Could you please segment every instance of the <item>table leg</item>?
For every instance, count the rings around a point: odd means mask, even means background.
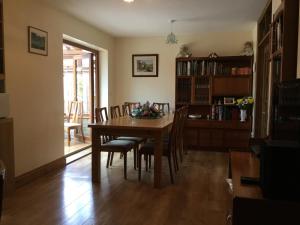
[[[99,183],[100,182],[101,168],[101,153],[99,149],[101,146],[101,139],[96,129],[92,129],[92,160],[92,166],[91,170],[92,174],[92,181],[95,182]]]
[[[162,161],[163,143],[163,136],[161,132],[159,132],[155,137],[155,141],[154,158],[154,186],[155,188],[159,188],[161,187],[161,183],[162,165]]]

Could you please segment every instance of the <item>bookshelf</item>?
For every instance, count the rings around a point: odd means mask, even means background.
[[[297,72],[297,60],[298,38],[299,0],[282,0],[281,4],[276,11],[273,16],[273,20],[271,28],[272,35],[271,40],[271,52],[270,56],[271,64],[271,84],[272,89],[271,92],[272,96],[271,101],[271,111],[270,118],[271,116],[270,130],[270,134],[272,138],[277,139],[287,138],[283,131],[279,136],[277,130],[280,123],[278,113],[282,112],[282,108],[279,102],[279,88],[281,84],[286,82],[295,80]]]
[[[249,142],[251,127],[251,112],[248,112],[249,118],[247,122],[243,123],[239,122],[239,109],[230,100],[252,95],[252,74],[253,56],[222,56],[217,58],[199,57],[176,58],[176,108],[185,105],[189,105],[189,117],[186,127],[186,145],[191,148],[196,148],[209,147],[207,148],[247,147]],[[193,117],[198,119],[190,119]]]
[[[0,93],[4,93],[5,91],[5,76],[4,59],[4,38],[3,21],[3,0],[0,0]]]
[[[269,113],[269,97],[270,71],[270,67],[271,59],[270,61],[271,47],[271,37],[272,15],[272,1],[268,1],[265,8],[262,13],[258,21],[257,28],[257,57],[256,61],[257,66],[256,87],[256,93],[255,128],[255,138],[264,138],[268,136],[269,128],[268,129]]]

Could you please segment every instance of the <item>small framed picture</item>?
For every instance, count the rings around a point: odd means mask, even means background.
[[[28,26],[28,52],[41,55],[47,56],[48,54],[48,34],[47,32],[34,27]]]
[[[158,77],[158,54],[136,54],[132,55],[132,76],[135,77]]]
[[[233,97],[224,97],[224,105],[234,105],[235,103],[235,98]]]

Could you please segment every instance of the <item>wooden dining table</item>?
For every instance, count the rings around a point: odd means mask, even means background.
[[[138,137],[151,138],[155,141],[154,158],[154,188],[161,188],[162,161],[163,145],[163,139],[164,135],[170,131],[173,121],[174,115],[170,113],[163,116],[164,117],[153,119],[143,119],[133,118],[129,116],[120,117],[118,118],[96,123],[91,124],[87,125],[92,129],[92,170],[91,168],[92,176],[92,181],[98,183],[102,182],[101,181],[101,135],[122,136],[131,136]]]

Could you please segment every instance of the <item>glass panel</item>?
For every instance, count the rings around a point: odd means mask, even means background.
[[[75,82],[74,71],[73,73],[74,69],[73,59],[69,59],[65,58],[63,61],[63,66],[64,70],[63,74],[64,86],[64,112],[66,116],[68,113],[69,103],[75,99],[74,86]]]
[[[90,92],[90,63],[90,56],[89,54],[85,54],[82,58],[77,60],[77,100],[83,102],[83,114],[84,118],[83,122],[84,132],[86,136],[90,136],[90,131],[91,130],[87,128],[88,121],[89,123],[91,109],[90,108],[91,104],[90,99],[91,99]]]

